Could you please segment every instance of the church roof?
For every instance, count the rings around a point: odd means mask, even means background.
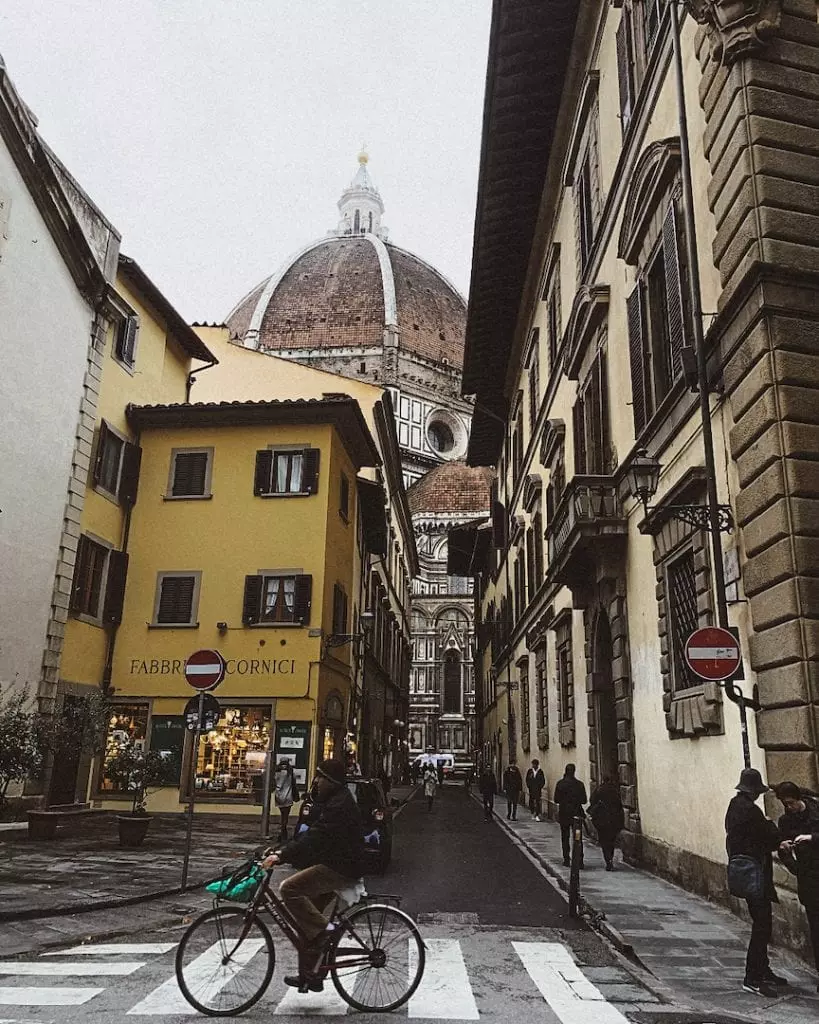
[[[407,493],[411,514],[468,512],[473,513],[488,512],[490,507],[490,490],[495,471],[490,467],[468,467],[464,461],[456,460],[438,465],[410,487]]]

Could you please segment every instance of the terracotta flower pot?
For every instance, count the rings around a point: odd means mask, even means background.
[[[141,845],[145,838],[152,819],[151,815],[117,815],[120,846],[137,847]]]

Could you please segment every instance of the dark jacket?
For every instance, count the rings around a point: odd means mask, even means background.
[[[780,858],[788,869],[797,875],[797,889],[800,902],[810,908],[819,908],[819,801],[810,797],[803,797],[806,807],[802,812],[786,813],[779,819],[778,826],[783,839],[793,840],[797,835],[808,834],[812,835],[811,842],[797,845],[789,852],[780,854]]]
[[[485,796],[494,795],[497,793],[497,786],[495,776],[491,770],[487,769],[482,772],[479,783],[479,787],[481,794]]]
[[[592,794],[588,810],[588,814],[599,835],[608,835],[615,836],[623,829],[625,822],[625,817],[619,789],[616,783],[603,783]]]
[[[282,862],[291,864],[298,869],[320,864],[351,878],[359,878],[364,854],[363,821],[355,800],[345,785],[340,787],[325,801],[316,801],[312,809],[308,830],[285,845],[279,855]]]
[[[503,780],[503,789],[508,798],[518,797],[523,787],[523,781],[519,769],[515,766],[509,766],[504,773]]]
[[[545,786],[545,775],[540,767],[536,771],[530,767],[526,776],[526,786],[529,791],[538,793],[542,791]]]
[[[583,806],[588,800],[584,783],[573,776],[564,775],[556,785],[554,793],[554,801],[558,806],[558,819],[563,824],[568,824],[576,816],[585,817]]]
[[[768,819],[749,794],[739,792],[729,803],[725,819],[726,847],[729,859],[733,856],[743,854],[751,857],[762,865],[765,881],[765,898],[772,902],[778,902],[773,880],[773,872],[771,851],[777,848],[782,838],[776,825]]]

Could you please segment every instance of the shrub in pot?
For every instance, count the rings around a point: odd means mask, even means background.
[[[105,775],[117,789],[132,794],[132,805],[130,814],[117,816],[120,845],[133,847],[139,846],[146,836],[152,817],[147,812],[146,806],[149,789],[162,786],[167,780],[169,766],[166,761],[158,752],[141,750],[132,746],[123,746],[105,762]]]

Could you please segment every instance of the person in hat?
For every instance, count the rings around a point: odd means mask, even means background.
[[[764,783],[758,770],[747,768],[742,770],[736,794],[729,803],[725,819],[726,847],[729,858],[740,855],[749,857],[761,864],[763,875],[763,892],[758,898],[746,900],[752,923],[751,934],[747,952],[743,990],[770,998],[778,995],[778,986],[787,984],[787,979],[775,974],[770,967],[768,948],[772,932],[772,904],[778,900],[773,881],[772,851],[777,849],[782,842],[782,837],[775,823],[767,818],[755,802],[769,787]]]
[[[784,806],[785,812],[779,819],[778,826],[784,841],[779,849],[779,856],[786,868],[796,875],[798,899],[805,909],[809,927],[815,963],[819,974],[819,800],[802,791],[799,786],[789,780],[773,787],[777,797]]]
[[[301,797],[298,789],[298,785],[291,762],[286,758],[281,758],[274,777],[275,791],[275,803],[280,815],[280,830],[279,841],[286,841],[288,837],[287,829],[289,816],[294,803],[298,802]]]
[[[314,788],[314,801],[309,828],[279,849],[268,850],[262,863],[266,869],[278,864],[290,864],[298,870],[282,881],[279,891],[290,913],[305,936],[306,941],[299,950],[299,974],[285,977],[285,983],[302,991],[322,991],[323,985],[318,970],[329,936],[326,930],[337,890],[346,888],[361,875],[364,855],[363,822],[357,803],[345,783],[345,768],[341,761],[328,759],[318,763]]]

